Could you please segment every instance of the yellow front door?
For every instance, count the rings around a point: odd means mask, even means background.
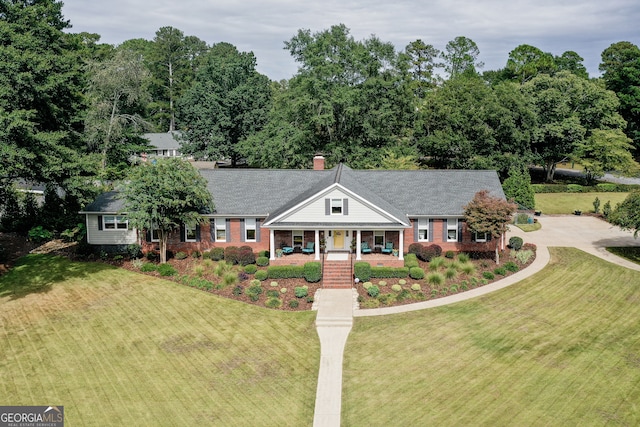
[[[333,235],[334,233],[333,246],[336,249],[343,249],[344,247],[344,231],[342,230],[334,230]]]

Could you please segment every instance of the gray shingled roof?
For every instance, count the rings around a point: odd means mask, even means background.
[[[148,140],[149,140],[151,146],[157,149],[165,150],[170,149],[180,149],[180,142],[176,138],[182,134],[178,131],[172,131],[174,132],[156,133],[146,133],[142,136]]]
[[[79,213],[120,213],[124,208],[124,201],[118,197],[118,191],[112,191],[110,192],[103,193],[97,197],[95,201],[86,206],[84,210]]]
[[[406,221],[407,216],[461,216],[465,206],[479,190],[488,190],[492,196],[505,197],[496,172],[484,170],[425,170],[411,171],[389,170],[353,170],[344,165],[340,165],[330,170],[220,169],[204,169],[199,171],[207,181],[215,206],[214,214],[224,216],[268,216],[273,218],[336,183],[402,221]],[[85,212],[117,212],[124,207],[114,191],[102,195],[85,208]]]

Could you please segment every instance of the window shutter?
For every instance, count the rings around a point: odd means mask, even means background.
[[[489,233],[486,233],[486,238],[487,242],[490,241],[491,241],[492,237],[493,236]]]
[[[444,222],[443,223],[443,232],[442,241],[445,242],[449,239],[447,239],[448,225],[448,221],[446,218],[440,221]]]
[[[463,221],[459,219],[458,222],[458,242],[462,242],[462,238],[463,238],[462,234],[463,228]]]
[[[260,220],[258,219],[256,219],[256,242],[260,242],[261,241],[260,237]]]
[[[413,220],[414,236],[414,242],[418,242],[419,240],[419,229],[418,231],[419,223],[419,219],[417,218]]]
[[[180,226],[180,242],[185,242],[185,226],[186,225],[182,224]]]
[[[343,200],[343,215],[347,215],[349,214],[348,203],[348,199],[346,198],[344,199]]]
[[[103,219],[102,215],[98,215],[98,230],[103,230]]]
[[[325,201],[325,215],[330,215],[331,213],[331,202],[329,198],[326,198]]]
[[[241,238],[240,240],[241,242],[245,242],[246,241],[245,224],[245,219],[243,218],[241,219],[240,220],[240,234]]]
[[[196,233],[196,241],[199,242],[201,241],[201,228],[200,224],[197,224],[196,227],[195,231]]]
[[[231,221],[228,217],[225,221],[226,235],[226,242],[231,242],[232,240],[230,231],[231,229],[230,223]]]
[[[210,240],[211,242],[215,242],[215,219],[211,219],[209,220],[210,228]]]

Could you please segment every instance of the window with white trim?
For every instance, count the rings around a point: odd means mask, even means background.
[[[150,233],[151,237],[151,242],[159,242],[160,238],[159,237],[159,231],[157,227],[157,226],[153,225]]]
[[[304,234],[302,230],[296,230],[292,232],[294,233],[292,238],[293,242],[293,247],[301,247],[303,246],[303,242]]]
[[[254,218],[246,218],[245,221],[245,241],[250,242],[255,242],[256,240],[256,219]]]
[[[184,227],[184,241],[187,242],[195,242],[197,241],[197,237],[196,226],[192,226],[185,224]]]
[[[473,234],[475,243],[476,242],[487,242],[488,240],[488,233],[480,233],[474,232]]]
[[[128,230],[128,221],[125,216],[115,215],[105,215],[102,217],[103,223],[103,230]]]
[[[331,199],[331,214],[334,215],[342,215],[343,213],[343,199]]]
[[[450,242],[457,242],[458,238],[458,219],[456,218],[448,218],[447,221],[447,241]]]
[[[374,231],[374,247],[383,247],[384,245],[384,240],[385,234],[384,230],[378,230]]]
[[[418,241],[426,242],[429,241],[429,222],[428,218],[419,218],[418,221]]]
[[[224,218],[215,218],[214,222],[215,226],[215,241],[218,242],[226,242],[227,238],[226,233],[226,219]]]

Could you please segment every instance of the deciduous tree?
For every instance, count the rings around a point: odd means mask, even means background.
[[[608,218],[610,222],[622,228],[622,229],[634,231],[634,237],[637,237],[640,230],[640,192],[634,192],[629,194],[625,200],[617,206]]]
[[[131,225],[139,230],[157,230],[160,244],[160,263],[166,263],[166,254],[167,240],[170,233],[179,229],[183,225],[194,226],[204,221],[202,214],[212,212],[214,207],[211,195],[207,188],[207,182],[191,164],[184,160],[175,158],[154,160],[132,168],[120,190],[120,196],[124,199],[125,212]]]
[[[481,233],[486,233],[490,235],[495,243],[495,247],[496,263],[499,263],[499,254],[500,238],[505,234],[508,229],[507,225],[511,220],[513,215],[517,209],[517,205],[506,200],[500,197],[490,195],[487,190],[482,190],[475,194],[474,199],[464,207],[464,214],[467,225],[472,232]]]

